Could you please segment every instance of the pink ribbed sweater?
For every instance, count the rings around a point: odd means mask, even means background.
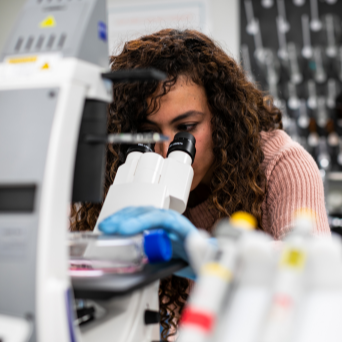
[[[276,239],[281,239],[291,228],[292,215],[295,210],[305,207],[310,208],[316,212],[317,216],[317,221],[315,229],[315,233],[330,233],[324,201],[324,196],[323,185],[318,168],[314,160],[304,148],[294,141],[282,130],[275,130],[270,132],[261,132],[262,147],[265,157],[262,166],[265,172],[268,187],[266,196],[262,206],[263,213],[262,220],[263,229],[270,234]],[[217,210],[208,208],[208,201],[206,201],[193,208],[187,208],[184,214],[196,227],[205,229],[210,231],[217,219]]]

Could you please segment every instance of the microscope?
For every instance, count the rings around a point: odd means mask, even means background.
[[[98,232],[97,226],[102,220],[121,209],[130,206],[151,206],[164,209],[172,209],[180,213],[185,212],[193,177],[193,170],[191,166],[195,156],[195,139],[190,133],[180,132],[175,135],[174,140],[170,143],[166,159],[156,153],[146,144],[138,144],[128,148],[126,162],[119,167],[115,179],[108,192],[95,227],[94,232]],[[90,303],[90,307],[103,307],[110,318],[105,321],[101,319],[91,322],[81,330],[83,334],[84,341],[94,341],[100,337],[105,341],[108,336],[115,336],[117,342],[151,341],[160,340],[159,321],[159,278],[140,290],[121,297],[119,301],[115,298],[108,301],[97,300],[93,293],[87,293],[88,286],[84,284],[77,286],[81,280],[77,280],[76,286],[81,287],[86,296],[95,299]],[[84,258],[95,259],[101,259],[103,248],[90,243],[84,254]],[[124,305],[125,310],[121,310]]]
[[[154,70],[143,70],[107,72],[108,61],[106,1],[28,0],[23,8],[0,56],[0,282],[0,341],[5,342],[47,342],[117,340],[114,335],[99,334],[100,330],[111,325],[110,318],[121,317],[118,313],[139,307],[144,287],[180,268],[173,265],[166,273],[163,267],[151,266],[149,274],[137,274],[134,279],[107,276],[100,279],[71,279],[69,275],[69,254],[67,245],[68,213],[70,202],[102,202],[106,148],[107,136],[107,106],[112,100],[111,82],[162,80],[166,75]],[[184,210],[192,178],[190,158],[187,153],[174,151],[165,160],[153,153],[131,152],[123,167],[132,172],[117,177],[121,184],[113,184],[109,198],[126,195],[118,190],[125,184],[135,193],[147,190],[145,198],[160,196],[144,203],[119,200],[126,205],[155,205],[159,207]],[[84,297],[88,293],[95,293],[94,298],[112,298],[111,294],[115,292],[117,306],[102,317],[93,334],[90,324],[86,333],[75,326],[75,307],[74,296]],[[131,333],[131,341],[151,341],[151,329],[144,331],[133,328],[144,323],[142,316],[135,316],[116,325],[118,335],[122,330],[147,334],[138,336]],[[150,161],[158,170],[150,180],[149,187],[144,183],[149,176],[148,172],[136,172],[147,167]],[[112,289],[119,283],[132,294],[130,301]],[[178,182],[183,182],[184,191],[175,189]],[[113,212],[118,208],[114,207],[102,215]],[[178,167],[184,174],[177,174]],[[94,142],[88,137],[97,137]],[[134,192],[134,185],[140,190]],[[139,170],[133,171],[135,164]]]
[[[180,213],[185,211],[189,195],[193,177],[193,169],[191,168],[195,155],[195,139],[190,133],[184,132],[180,132],[175,135],[174,140],[170,143],[166,159],[153,152],[149,146],[143,144],[139,144],[128,149],[126,162],[119,168],[113,184],[109,190],[95,227],[96,232],[98,223],[115,212],[128,206],[139,206],[143,205],[166,209],[172,209]]]

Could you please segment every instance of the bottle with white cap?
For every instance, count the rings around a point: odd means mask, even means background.
[[[300,342],[316,342],[324,340],[329,342],[342,340],[342,326],[340,322],[342,315],[342,248],[340,236],[316,236],[310,244],[308,251],[308,271],[305,280],[305,290],[306,296],[302,306],[301,314],[298,318],[298,322],[293,341]]]
[[[272,284],[275,275],[276,265],[274,256],[277,252],[270,236],[261,231],[253,230],[243,235],[239,243],[239,247],[238,266],[236,272],[233,289],[226,303],[224,304],[219,324],[215,332],[214,342],[222,342],[226,341],[233,342],[252,342],[256,341],[256,337],[260,330],[263,318],[270,304]],[[240,224],[249,219],[248,214],[244,214],[240,219]]]
[[[236,264],[236,260],[239,248],[239,241],[245,230],[254,228],[254,224],[241,218],[243,214],[239,213],[234,213],[229,222],[222,220],[216,229],[217,242],[218,246],[217,250],[213,257],[202,265],[197,281],[190,296],[188,303],[183,312],[180,323],[179,336],[176,342],[192,342],[211,341],[219,318],[222,310],[222,306],[225,302],[226,297],[229,292],[235,272]]]
[[[298,311],[301,301],[303,295],[305,274],[307,267],[307,257],[310,240],[311,239],[314,225],[314,213],[308,209],[301,209],[294,214],[293,230],[284,240],[277,268],[272,296],[272,301],[265,319],[265,323],[258,341],[263,342],[279,342],[292,341],[296,320],[298,316]]]

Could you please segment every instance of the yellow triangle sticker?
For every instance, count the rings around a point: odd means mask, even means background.
[[[52,27],[56,26],[56,22],[53,16],[52,17],[51,15],[47,17],[40,23],[40,27],[43,28]]]
[[[43,70],[49,69],[49,65],[50,64],[46,63],[40,68]]]

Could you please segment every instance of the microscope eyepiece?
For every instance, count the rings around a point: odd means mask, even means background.
[[[127,149],[126,156],[130,153],[133,152],[143,152],[141,153],[150,152],[154,152],[152,148],[151,149],[150,144],[144,144],[140,143],[138,144],[132,145]]]
[[[171,153],[175,151],[182,151],[188,153],[192,159],[192,164],[193,162],[195,157],[196,151],[195,145],[196,141],[193,135],[187,132],[179,132],[174,136],[174,140],[170,143],[167,154],[168,157],[170,153]]]

